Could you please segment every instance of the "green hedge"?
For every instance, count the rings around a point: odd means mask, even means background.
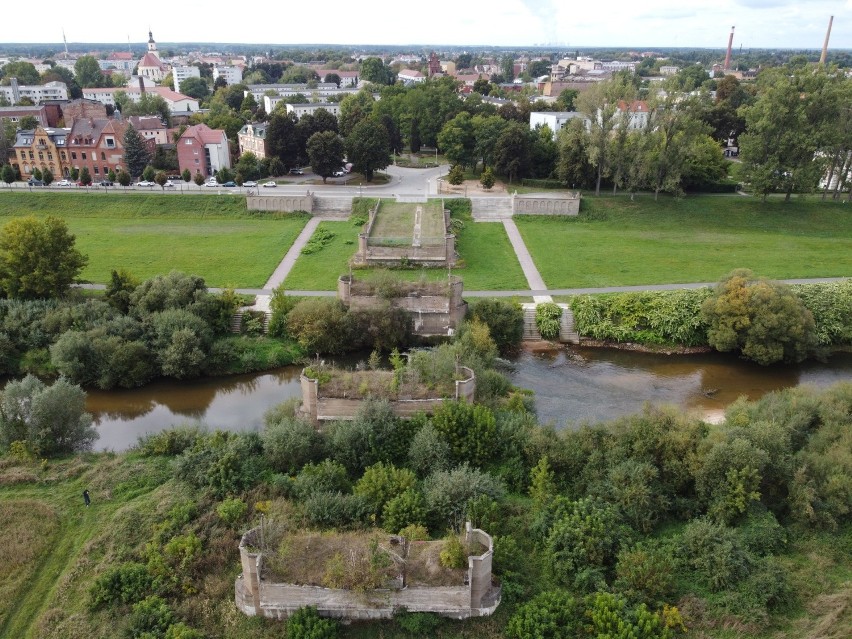
[[[600,340],[662,345],[698,346],[707,344],[707,327],[701,318],[701,304],[713,293],[710,288],[654,291],[579,296],[572,298],[570,304],[575,320],[576,330],[584,337]],[[795,285],[791,287],[814,317],[816,341],[820,347],[836,347],[852,344],[852,279],[835,282]]]
[[[649,344],[676,344],[694,346],[707,344],[706,325],[702,322],[700,311],[702,303],[713,291],[709,288],[666,291],[648,291],[644,292],[578,296],[571,300],[571,308],[574,315],[576,330],[583,336],[595,339],[622,342],[635,342]]]
[[[735,193],[739,190],[740,184],[737,182],[721,182],[717,183],[708,183],[692,186],[685,189],[688,193],[692,193],[696,194],[701,193],[715,194],[730,193]]]

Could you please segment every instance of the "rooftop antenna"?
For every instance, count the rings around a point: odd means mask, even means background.
[[[826,60],[829,41],[833,22],[833,14],[830,18],[824,42],[819,62],[820,65],[824,65]]]

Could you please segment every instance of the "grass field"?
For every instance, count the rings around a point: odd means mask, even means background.
[[[370,238],[371,242],[379,241],[383,238],[397,240],[407,239],[410,243],[413,237],[416,209],[422,207],[421,226],[421,237],[425,240],[429,238],[438,238],[441,244],[445,235],[444,218],[440,202],[436,201],[421,204],[409,203],[400,203],[384,200],[381,204],[375,221],[371,230]],[[399,245],[399,241],[392,244]]]
[[[549,288],[590,287],[715,281],[735,268],[748,268],[760,275],[779,279],[852,276],[852,209],[848,205],[812,200],[798,200],[788,203],[771,199],[766,205],[755,199],[739,197],[701,196],[678,200],[667,198],[655,203],[651,197],[642,196],[632,203],[627,197],[585,197],[579,218],[515,217],[518,227],[542,277]]]
[[[502,224],[484,223],[473,223],[470,214],[470,202],[466,200],[446,200],[446,204],[453,210],[453,217],[464,221],[464,227],[457,235],[456,247],[463,260],[463,266],[453,269],[453,273],[463,278],[465,290],[523,290],[527,288],[527,283]],[[285,281],[285,288],[297,290],[336,290],[337,280],[340,275],[348,272],[350,259],[357,249],[357,236],[362,227],[354,226],[352,222],[321,222],[317,230],[326,229],[336,235],[323,249],[309,255],[301,255]],[[447,269],[429,269],[395,270],[400,279],[413,280],[423,277],[433,281],[447,277]],[[366,277],[370,269],[355,269],[355,277]]]
[[[244,198],[236,196],[51,193],[1,193],[0,198],[0,222],[23,215],[45,216],[50,214],[65,218],[71,232],[76,235],[78,248],[89,257],[89,264],[80,276],[85,280],[101,283],[109,281],[111,269],[125,269],[141,280],[176,269],[203,276],[209,286],[261,287],[288,250],[308,219],[305,215],[275,215],[246,212]]]

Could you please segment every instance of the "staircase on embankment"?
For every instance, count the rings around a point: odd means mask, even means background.
[[[472,212],[473,219],[478,221],[497,220],[511,218],[513,214],[512,203],[512,198],[508,196],[503,197],[477,197],[471,198]]]
[[[580,337],[575,328],[573,314],[567,304],[558,304],[562,310],[562,315],[560,319],[559,341],[563,343],[580,344]],[[542,338],[535,321],[536,313],[536,304],[532,303],[523,304],[524,316],[524,324],[523,341],[540,341]]]
[[[349,196],[337,196],[331,197],[314,195],[313,204],[312,215],[326,217],[340,217],[345,218],[350,215],[352,208],[353,197]]]
[[[242,308],[235,312],[231,319],[230,328],[230,333],[239,334],[242,332],[242,327],[245,310],[253,310],[250,308]],[[265,311],[263,319],[263,333],[267,335],[271,316],[271,311]]]

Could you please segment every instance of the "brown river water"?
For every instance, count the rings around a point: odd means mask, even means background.
[[[534,390],[539,418],[542,423],[552,422],[558,427],[575,427],[582,423],[604,421],[640,411],[645,402],[674,405],[695,411],[709,419],[718,419],[726,406],[742,395],[755,399],[770,391],[801,385],[826,387],[840,381],[852,381],[852,354],[837,354],[826,363],[814,362],[784,367],[761,367],[729,356],[717,354],[667,356],[614,350],[570,347],[543,354],[524,353],[514,360],[510,377],[514,385]],[[87,408],[94,416],[100,436],[94,447],[98,450],[123,450],[135,444],[139,436],[183,424],[203,425],[209,428],[242,431],[261,430],[265,411],[280,402],[299,395],[298,367],[287,367],[273,372],[181,382],[163,380],[138,389],[88,392]]]

